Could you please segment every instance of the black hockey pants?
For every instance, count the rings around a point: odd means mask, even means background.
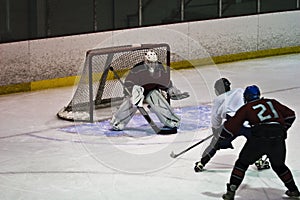
[[[273,170],[279,177],[285,185],[289,190],[293,191],[297,188],[294,181],[290,169],[285,165],[286,153],[286,143],[285,145],[286,132],[281,125],[277,124],[264,124],[252,128],[252,135],[247,141],[241,151],[233,169],[230,179],[230,184],[234,184],[238,187],[242,183],[245,173],[249,166],[261,157],[266,154],[269,159],[270,163]]]

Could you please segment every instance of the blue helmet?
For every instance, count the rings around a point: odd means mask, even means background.
[[[258,87],[259,86],[253,85],[249,86],[247,86],[243,94],[244,99],[245,103],[255,100],[260,98],[260,91]]]

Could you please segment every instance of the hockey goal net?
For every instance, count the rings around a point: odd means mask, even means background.
[[[158,59],[166,68],[170,73],[170,48],[168,44],[162,43],[158,44],[147,44],[131,45],[111,47],[89,50],[86,54],[83,70],[72,98],[68,105],[60,110],[56,115],[61,119],[72,121],[83,121],[92,122],[99,121],[111,118],[113,113],[116,111],[116,107],[121,103],[124,97],[123,86],[110,69],[111,66],[122,80],[126,77],[126,75],[131,68],[138,63],[143,61],[145,53],[150,49],[152,49],[158,54]]]

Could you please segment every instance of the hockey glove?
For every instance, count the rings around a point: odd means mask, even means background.
[[[222,140],[227,139],[232,137],[233,135],[225,129],[223,128],[220,135],[220,139]]]
[[[232,134],[228,132],[224,129],[223,128],[219,137],[218,141],[216,145],[217,149],[225,149],[229,148],[233,149],[233,147],[231,143],[232,141]]]
[[[172,100],[180,100],[186,98],[188,98],[190,96],[188,92],[183,92],[183,93],[178,89],[174,86],[173,86],[169,88],[167,92],[168,92],[169,95]]]
[[[229,149],[234,149],[234,148],[231,142],[232,142],[231,138],[226,138],[228,139],[220,140],[217,142],[217,146],[218,148],[216,149],[226,149],[231,148]]]
[[[144,93],[144,88],[140,86],[136,85],[134,85],[132,90],[132,94],[131,99],[132,104],[134,104],[138,107],[142,107],[143,105],[144,98],[143,91]]]

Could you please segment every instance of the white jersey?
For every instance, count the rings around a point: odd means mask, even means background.
[[[243,89],[239,88],[236,88],[222,94],[218,96],[214,99],[213,104],[211,116],[211,124],[213,128],[218,128],[222,125],[222,121],[226,119],[226,115],[234,116],[235,112],[243,105],[244,105],[243,96]]]

